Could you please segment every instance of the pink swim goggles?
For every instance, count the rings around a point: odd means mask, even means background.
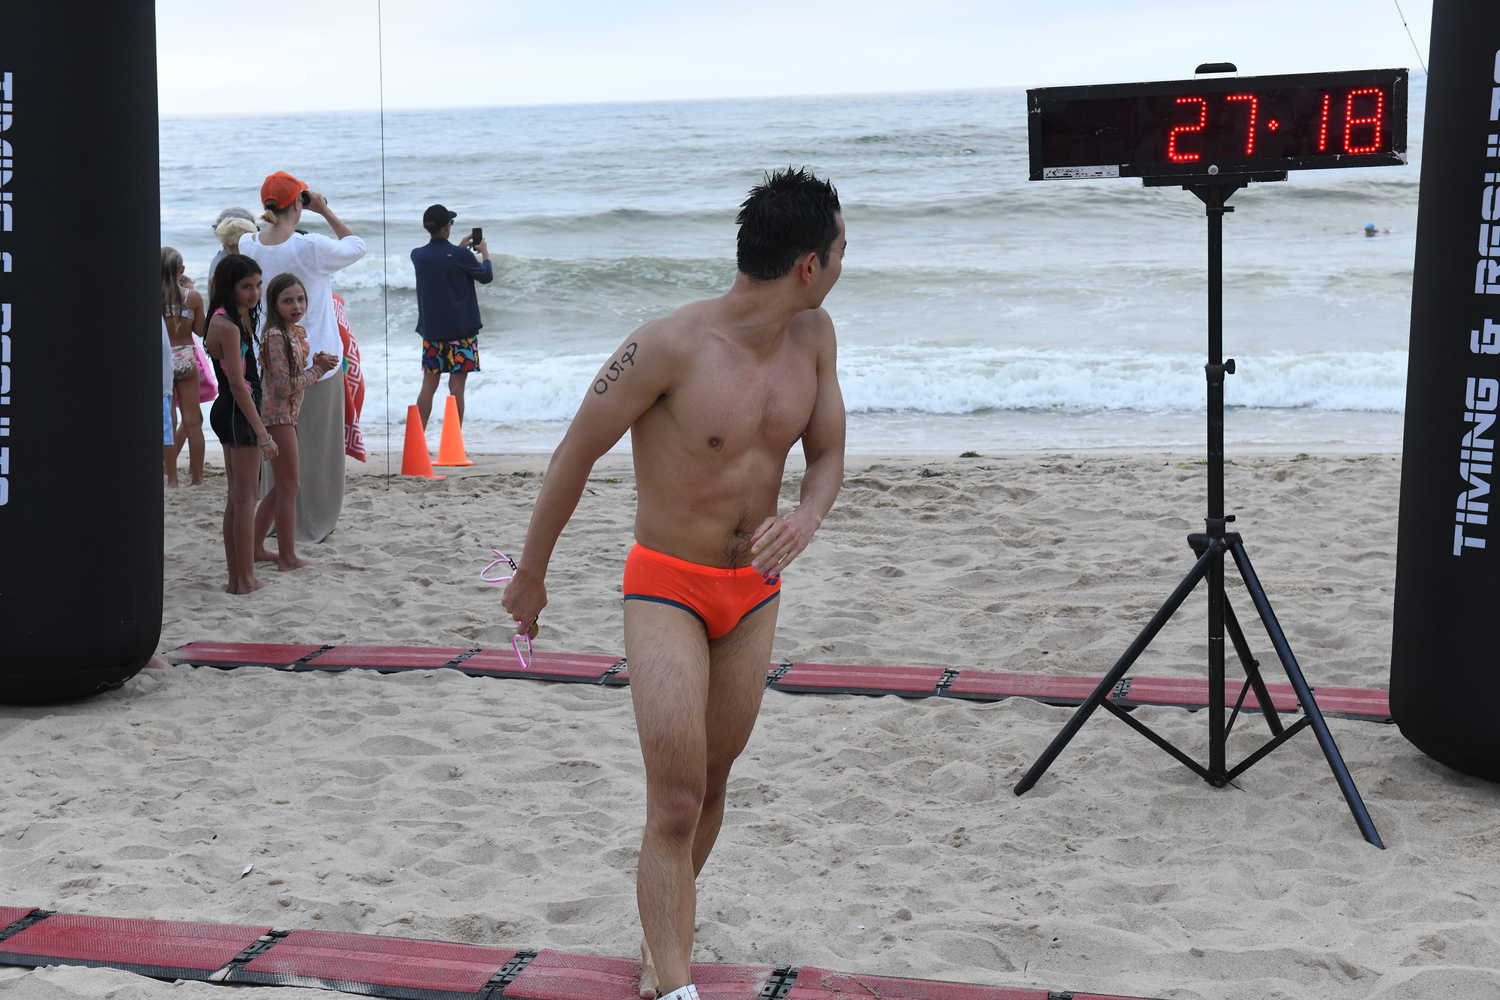
[[[502,552],[492,547],[489,549],[497,558],[482,571],[480,577],[483,582],[498,583],[511,581],[518,570],[516,562]],[[538,627],[537,622],[534,618],[531,628],[526,631],[518,631],[512,638],[513,651],[522,669],[529,669],[533,654],[532,640],[536,634]],[[487,575],[502,563],[509,565],[510,575],[494,577]],[[524,655],[522,651],[523,640],[525,648]]]

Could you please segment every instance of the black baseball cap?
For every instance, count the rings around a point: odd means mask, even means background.
[[[425,228],[432,229],[440,228],[456,218],[456,214],[440,204],[434,204],[425,210],[422,221]]]

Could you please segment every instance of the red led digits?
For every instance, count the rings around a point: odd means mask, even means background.
[[[1201,132],[1206,125],[1207,113],[1207,104],[1204,99],[1195,97],[1178,97],[1175,102],[1179,105],[1197,103],[1200,107],[1199,121],[1194,125],[1183,125],[1175,126],[1169,134],[1168,151],[1168,157],[1174,162],[1190,162],[1200,159],[1200,153],[1178,153],[1176,144],[1179,133],[1188,133]]]
[[[1322,108],[1319,132],[1318,151],[1325,152],[1327,145],[1327,131],[1330,101],[1330,97],[1326,92],[1322,99]]]
[[[1246,147],[1245,152],[1247,156],[1253,155],[1254,147],[1254,136],[1257,120],[1258,102],[1256,97],[1246,94],[1234,94],[1227,97],[1227,101],[1248,101],[1250,105]],[[1275,127],[1273,122],[1271,127]]]
[[[1380,89],[1372,87],[1354,89],[1349,93],[1346,103],[1346,119],[1344,143],[1344,152],[1351,154],[1364,154],[1377,152],[1381,147],[1383,110],[1384,105],[1383,94]],[[1354,112],[1355,99],[1362,96],[1373,96],[1375,100],[1375,108],[1373,116],[1357,117]],[[1352,132],[1356,126],[1373,126],[1373,137],[1370,145],[1364,146],[1355,146],[1352,142]]]

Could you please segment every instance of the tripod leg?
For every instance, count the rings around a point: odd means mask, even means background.
[[[1221,539],[1215,539],[1191,570],[1134,640],[1112,668],[1014,789],[1016,795],[1025,794],[1042,776],[1175,612],[1207,573],[1212,564],[1219,562],[1222,566],[1222,556],[1226,543]]]
[[[1278,735],[1284,730],[1260,671],[1258,661],[1254,658],[1247,641],[1227,599],[1224,604],[1225,623],[1230,637],[1259,703],[1273,736]]]
[[[1236,564],[1300,702],[1306,717],[1318,740],[1348,806],[1364,838],[1376,847],[1384,849],[1383,844],[1310,690],[1241,542],[1236,540],[1230,547]]]

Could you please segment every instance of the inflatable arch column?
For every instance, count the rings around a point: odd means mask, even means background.
[[[122,684],[148,661],[159,639],[162,604],[162,438],[158,147],[154,7],[150,0],[5,0],[0,5],[0,277],[0,673],[0,703],[31,703],[84,696]]]
[[[1500,4],[1492,0],[1436,0],[1433,14],[1413,292],[1390,692],[1392,714],[1406,737],[1430,757],[1466,773],[1500,781],[1500,731],[1493,722],[1500,689],[1500,477],[1495,457],[1500,411]]]

